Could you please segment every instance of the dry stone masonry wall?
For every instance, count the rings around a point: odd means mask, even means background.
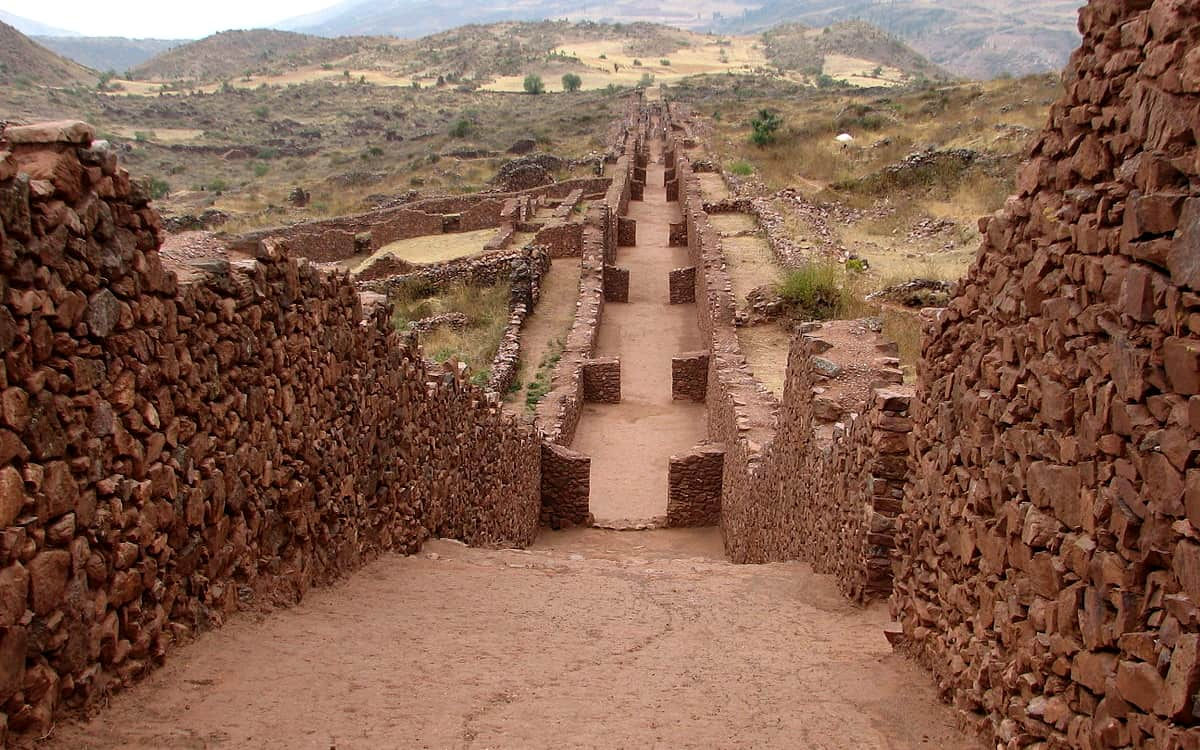
[[[932,669],[944,694],[978,727],[1007,747],[1200,748],[1197,696],[1200,681],[1200,259],[1200,5],[1182,0],[1093,0],[1079,15],[1084,39],[1065,76],[1065,88],[1018,179],[1018,195],[983,224],[984,244],[952,302],[929,325],[916,395],[912,481],[904,502],[894,608],[907,647]]]
[[[159,218],[108,148],[81,122],[7,129],[0,144],[0,299],[0,667],[0,733],[44,732],[63,709],[86,706],[149,672],[178,643],[249,601],[290,602],[384,550],[411,551],[432,534],[480,544],[526,544],[536,534],[540,492],[540,442],[534,429],[515,422],[454,370],[428,372],[410,342],[391,330],[385,308],[365,315],[353,283],[280,254],[275,243],[261,243],[256,260],[170,265],[159,255]]]

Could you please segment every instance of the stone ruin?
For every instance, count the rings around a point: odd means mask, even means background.
[[[1002,748],[1200,748],[1200,167],[1200,8],[1188,0],[1094,0],[1080,13],[1084,42],[1006,209],[982,222],[985,244],[946,308],[925,311],[926,335],[916,388],[895,383],[895,355],[882,340],[851,406],[826,415],[815,390],[829,373],[820,331],[794,340],[782,399],[756,382],[737,343],[733,301],[718,234],[710,228],[689,152],[694,138],[682,112],[637,101],[617,131],[614,176],[578,231],[582,270],[578,311],[536,426],[508,416],[455,366],[432,370],[349,280],[285,255],[286,243],[259,242],[250,260],[172,259],[161,254],[159,220],[144,194],[81,122],[7,129],[0,144],[0,292],[0,699],[5,733],[42,731],[63,710],[85,706],[147,673],[179,642],[253,600],[289,602],[384,550],[411,551],[432,534],[483,544],[528,544],[540,523],[587,523],[588,460],[567,447],[584,398],[615,398],[620,363],[592,359],[617,245],[636,231],[621,214],[643,189],[650,106],[666,125],[668,177],[685,217],[671,239],[688,247],[692,266],[671,274],[671,301],[694,301],[708,349],[676,357],[676,394],[708,404],[709,440],[671,461],[670,508],[677,524],[718,522],[733,561],[808,560],[857,601],[888,598],[896,623],[886,635],[926,667],[965,722]]]

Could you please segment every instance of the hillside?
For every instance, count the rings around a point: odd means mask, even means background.
[[[120,37],[47,36],[34,36],[34,40],[61,56],[98,71],[129,71],[163,52],[187,43],[187,40],[137,39]]]
[[[285,31],[257,29],[227,31],[175,47],[133,68],[132,73],[137,79],[168,80],[191,79],[209,81],[253,74],[276,74],[299,66],[336,60],[354,52],[371,41],[365,38],[351,39],[328,39]]]
[[[800,24],[782,24],[763,33],[767,56],[780,69],[815,76],[823,73],[836,78],[838,58],[869,61],[879,66],[894,68],[910,75],[933,78],[945,76],[945,72],[898,39],[867,23],[856,21],[838,23],[823,29],[806,27]]]
[[[1084,0],[769,0],[758,9],[716,24],[719,29],[732,34],[762,31],[782,23],[800,23],[810,26],[824,26],[848,19],[863,20],[899,37],[935,63],[961,77],[988,78],[1004,73],[1020,75],[1060,69],[1079,42],[1076,13]]]
[[[96,82],[97,74],[93,71],[58,55],[35,42],[8,24],[0,22],[0,84],[17,88],[27,88],[33,85],[62,87],[81,84],[90,85]]]

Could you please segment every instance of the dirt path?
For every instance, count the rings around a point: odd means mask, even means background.
[[[716,530],[625,533],[587,530],[545,534],[532,551],[488,551],[433,541],[418,556],[381,558],[341,585],[312,592],[303,604],[258,621],[244,615],[171,656],[166,666],[137,687],[115,697],[109,708],[87,725],[58,725],[46,750],[239,748],[286,749],[436,748],[538,750],[544,748],[790,748],[848,750],[975,747],[954,730],[951,710],[937,703],[928,677],[891,651],[879,629],[887,617],[882,610],[860,611],[845,603],[829,580],[798,563],[738,567],[707,555],[720,553]]]
[[[644,201],[630,203],[629,216],[637,221],[637,247],[619,249],[617,264],[630,270],[630,302],[605,305],[598,341],[598,357],[620,356],[622,363],[622,404],[585,406],[572,448],[591,457],[591,511],[600,525],[626,526],[666,516],[668,459],[693,447],[706,436],[706,413],[704,405],[671,400],[671,359],[678,354],[704,348],[697,324],[694,305],[669,305],[669,271],[689,264],[686,248],[669,247],[669,222],[678,221],[678,204],[666,202],[660,142],[653,142]]]

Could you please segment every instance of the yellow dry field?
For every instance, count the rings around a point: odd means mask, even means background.
[[[123,138],[137,139],[139,134],[142,134],[144,140],[156,143],[165,144],[182,143],[200,138],[205,132],[201,129],[175,128],[138,128],[122,126],[111,127],[112,133]]]
[[[732,283],[732,293],[740,306],[751,291],[761,286],[778,283],[783,270],[777,265],[769,245],[765,239],[759,236],[749,237],[723,237],[722,241],[727,267]]]
[[[701,193],[704,200],[712,202],[719,201],[731,197],[731,194],[721,174],[712,172],[707,172],[696,175],[700,183]]]
[[[698,34],[692,36],[690,44],[661,57],[640,57],[640,66],[634,66],[635,57],[624,52],[625,42],[619,39],[562,44],[555,52],[577,57],[589,69],[580,73],[583,89],[600,89],[611,85],[636,86],[647,73],[660,83],[671,83],[692,75],[734,72],[749,72],[769,64],[758,37],[726,37],[727,45],[718,44],[718,38]],[[525,74],[501,77],[482,88],[502,92],[523,92]],[[547,91],[562,91],[561,79],[543,77]],[[669,60],[670,65],[662,65],[662,59]]]
[[[352,271],[357,272],[367,267],[380,258],[387,256],[395,256],[411,263],[424,264],[443,262],[471,255],[482,251],[485,244],[496,235],[496,229],[484,229],[471,232],[424,236],[390,243],[369,256],[355,267]]]
[[[834,79],[845,80],[853,86],[864,87],[888,87],[901,85],[905,77],[903,72],[897,68],[882,66],[875,62],[859,58],[836,54],[830,54],[825,57],[823,72]],[[879,77],[873,74],[877,67],[881,69]]]
[[[711,226],[723,235],[731,235],[743,232],[756,232],[759,228],[757,220],[753,215],[738,213],[718,213],[709,215],[709,222]]]
[[[336,83],[365,81],[374,85],[411,88],[413,81],[412,76],[394,73],[389,71],[348,69],[349,75],[337,63],[333,63],[333,70],[315,66],[299,68],[280,75],[251,76],[247,78],[235,78],[228,81],[228,85],[241,89],[256,89],[263,85],[280,86],[326,81]],[[181,92],[166,90],[161,81],[135,81],[120,79],[112,82],[114,90],[105,92],[112,96],[132,95],[137,96],[155,96],[161,93],[168,95]],[[215,93],[223,84],[212,83],[188,87],[187,92],[197,91],[208,94]]]
[[[782,399],[786,376],[787,364],[791,343],[791,335],[775,324],[766,324],[757,326],[737,328],[737,333],[741,349],[755,378],[778,398]]]

